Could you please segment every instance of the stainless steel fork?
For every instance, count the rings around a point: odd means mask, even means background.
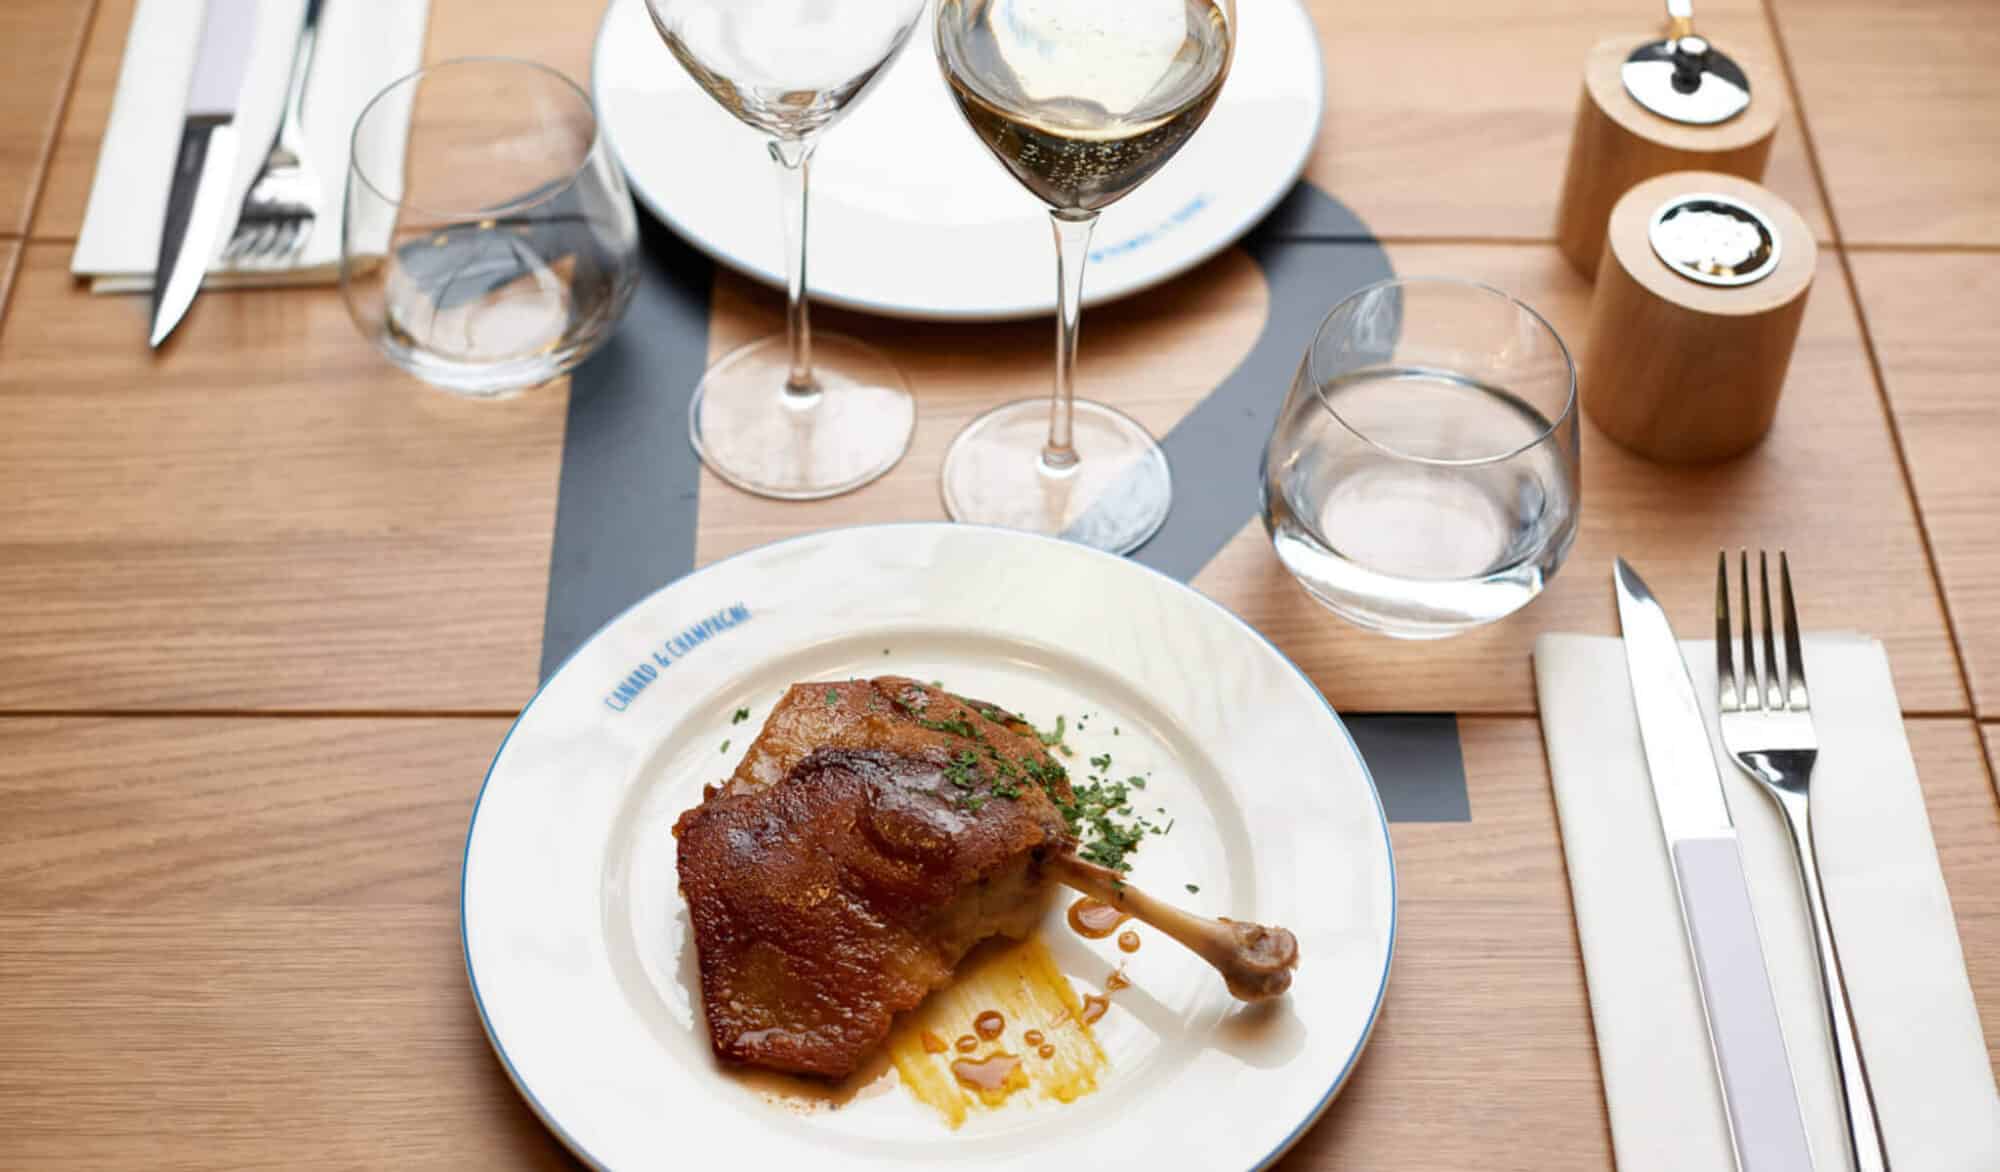
[[[235,232],[222,258],[229,263],[276,267],[290,263],[309,241],[317,223],[322,192],[317,175],[306,153],[303,126],[304,92],[315,54],[322,0],[306,0],[300,35],[296,44],[284,108],[277,136],[241,208]]]
[[[1740,768],[1760,783],[1781,811],[1790,834],[1812,923],[1836,1066],[1844,1100],[1849,1147],[1857,1172],[1887,1172],[1888,1162],[1823,895],[1811,831],[1808,790],[1818,753],[1788,560],[1780,551],[1784,655],[1781,663],[1775,645],[1767,556],[1759,551],[1759,573],[1762,627],[1760,677],[1747,552],[1741,554],[1740,573],[1743,620],[1741,643],[1744,673],[1739,677],[1732,656],[1732,633],[1726,553],[1718,556],[1716,596],[1716,644],[1721,740]]]

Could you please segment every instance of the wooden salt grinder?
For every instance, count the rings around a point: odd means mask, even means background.
[[[1612,206],[1636,183],[1667,172],[1697,170],[1724,172],[1755,181],[1763,177],[1781,110],[1779,81],[1762,64],[1746,61],[1741,65],[1694,34],[1689,0],[1668,0],[1669,22],[1665,40],[1623,36],[1601,41],[1589,52],[1557,217],[1557,244],[1570,263],[1587,278],[1595,275]]]
[[[1619,444],[1653,460],[1690,464],[1728,459],[1756,445],[1772,424],[1816,266],[1816,243],[1801,217],[1778,197],[1753,182],[1718,173],[1682,172],[1645,181],[1628,192],[1612,210],[1591,307],[1587,351],[1580,375],[1582,407],[1599,429]]]

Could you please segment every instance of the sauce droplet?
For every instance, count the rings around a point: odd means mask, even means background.
[[[1105,980],[1105,988],[1108,993],[1120,990],[1129,986],[1130,982],[1122,968],[1111,973]]]
[[[1127,930],[1118,935],[1117,945],[1121,951],[1128,953],[1136,952],[1141,944],[1141,938],[1135,931]]]
[[[925,1029],[920,1035],[920,1041],[924,1050],[931,1054],[939,1054],[946,1053],[949,1048],[943,1039],[933,1032]]]
[[[1040,1047],[1044,1041],[1044,1036],[1040,1030],[1030,1029],[1023,1034],[1023,1043],[1030,1047]]]
[[[1109,998],[1103,995],[1091,994],[1083,998],[1082,1010],[1079,1016],[1080,1021],[1086,1026],[1098,1021],[1109,1009]]]
[[[1005,1028],[1005,1017],[997,1011],[989,1010],[977,1015],[972,1026],[980,1039],[990,1041],[998,1038]]]
[[[1037,1051],[1038,1056],[1045,1060],[1052,1059],[1056,1053],[1056,1048],[1053,1044],[1045,1043],[1040,1045]]]
[[[979,1044],[979,1039],[971,1033],[958,1038],[955,1043],[957,1050],[963,1053],[969,1053],[977,1048]]]
[[[1009,1091],[1009,1082],[1021,1067],[1020,1059],[1003,1051],[994,1053],[982,1059],[963,1058],[953,1061],[951,1068],[957,1081],[969,1089],[986,1094]]]
[[[1122,910],[1091,897],[1084,897],[1075,902],[1068,910],[1067,919],[1072,929],[1080,935],[1092,939],[1101,939],[1109,936],[1129,917]]]

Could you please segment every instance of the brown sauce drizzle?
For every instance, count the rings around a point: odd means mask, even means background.
[[[1005,1017],[992,1009],[979,1014],[975,1019],[973,1025],[974,1031],[981,1040],[991,1041],[997,1039],[1005,1029]]]
[[[1108,975],[1105,981],[1105,989],[1107,993],[1114,992],[1128,987],[1131,983],[1121,968]]]
[[[1109,1008],[1109,998],[1099,994],[1090,994],[1083,998],[1082,1009],[1078,1019],[1087,1026],[1102,1018]]]
[[[971,1033],[960,1037],[955,1041],[956,1049],[962,1053],[969,1053],[978,1048],[980,1040]]]
[[[1023,1034],[1023,1041],[1026,1046],[1033,1047],[1040,1047],[1044,1042],[1044,1036],[1040,1030],[1030,1029]]]
[[[1067,913],[1068,923],[1077,934],[1089,939],[1100,939],[1110,936],[1129,916],[1120,909],[1090,897],[1083,897],[1072,904]]]
[[[964,1058],[956,1060],[950,1065],[955,1078],[968,1089],[985,1093],[1000,1092],[1008,1089],[1008,1081],[1020,1067],[1020,1059],[1003,1051],[999,1051],[980,1059]]]
[[[920,1041],[923,1048],[927,1053],[934,1054],[946,1053],[949,1048],[945,1041],[932,1031],[925,1030],[920,1033]]]
[[[1141,937],[1134,930],[1126,930],[1117,937],[1117,945],[1121,951],[1129,953],[1137,952],[1141,944]]]
[[[1045,1043],[1040,1045],[1037,1051],[1038,1056],[1045,1060],[1052,1059],[1056,1053],[1056,1048],[1053,1044]]]

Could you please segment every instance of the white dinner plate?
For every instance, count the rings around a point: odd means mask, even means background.
[[[812,165],[809,282],[814,299],[876,313],[922,319],[1010,319],[1054,312],[1054,246],[1045,209],[980,146],[952,103],[933,53],[932,21],[926,16],[877,88],[827,133]],[[1293,187],[1315,142],[1323,103],[1323,76],[1317,36],[1300,0],[1238,0],[1241,28],[1234,65],[1206,124],[1157,175],[1101,215],[1086,276],[1085,304],[1109,301],[1159,284],[1214,256],[1260,220]],[[681,235],[722,263],[780,288],[784,281],[777,183],[761,135],[724,112],[674,61],[654,29],[642,0],[610,0],[596,44],[591,82],[601,123],[640,200]]]
[[[975,527],[920,523],[829,531],[763,547],[697,571],[646,598],[591,637],[528,704],[496,755],[473,813],[464,860],[462,934],[474,997],[500,1061],[537,1114],[579,1157],[600,1168],[1035,1168],[1247,1169],[1271,1163],[1322,1113],[1352,1070],[1381,1007],[1396,931],[1395,879],[1387,828],[1372,780],[1340,720],[1298,669],[1238,618],[1185,585],[1129,561],[1049,538]],[[1175,824],[1136,853],[1131,881],[1198,912],[1284,925],[1298,936],[1302,961],[1286,997],[1253,1010],[1233,1001],[1214,972],[1160,935],[1131,957],[1069,930],[1058,898],[1040,932],[1077,993],[1095,993],[1117,960],[1131,979],[1093,1029],[1108,1061],[1095,1092],[1066,1103],[1019,1094],[953,1129],[887,1074],[843,1106],[811,1112],[713,1060],[701,1009],[692,943],[676,881],[673,820],[725,776],[788,683],[888,673],[924,678],[1019,711],[1042,726],[1067,713],[1074,760],[1115,751],[1118,772],[1151,773],[1145,797]]]

